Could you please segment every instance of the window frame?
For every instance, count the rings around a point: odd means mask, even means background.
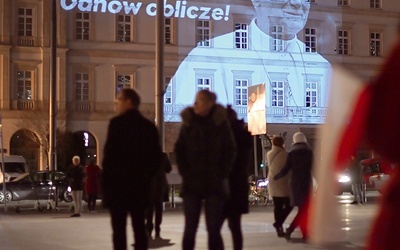
[[[74,14],[75,18],[74,19],[75,26],[74,35],[75,40],[83,41],[87,41],[90,40],[91,36],[91,31],[93,28],[91,22],[91,13],[87,12],[83,12],[77,11]],[[79,23],[81,23],[81,28],[79,29],[84,31],[82,33],[78,32],[79,27],[78,26]],[[86,33],[84,30],[84,24],[87,24],[87,28],[88,30]],[[81,18],[78,18],[78,15],[82,15]],[[86,19],[85,17],[87,14],[88,18]],[[86,34],[87,36],[87,37],[85,36]]]
[[[234,91],[235,89],[234,96],[234,103],[236,107],[247,107],[248,105],[248,89],[250,81],[248,78],[240,77],[236,77],[234,80]],[[244,86],[243,87],[243,82],[246,82],[246,85]],[[239,80],[240,86],[237,85],[237,84]],[[238,100],[240,101],[242,103],[238,103]],[[239,90],[239,93],[236,92]],[[238,95],[239,95],[239,99],[238,99]]]
[[[20,37],[33,37],[34,35],[34,25],[35,21],[34,14],[34,8],[30,7],[25,7],[21,6],[17,8],[17,36]],[[30,27],[30,34],[27,34],[28,30],[28,27],[27,29],[28,24],[27,19],[31,18]],[[23,34],[20,34],[21,28],[20,30],[20,25],[21,25],[20,21],[21,17],[23,20],[22,24],[23,26]],[[18,12],[22,9],[24,10],[24,14],[22,15]],[[32,11],[30,15],[26,14],[27,9],[28,10]]]
[[[270,35],[271,33],[270,45],[271,51],[278,52],[283,52],[285,47],[285,43],[283,39],[284,32],[283,27],[284,26],[277,25],[273,25],[269,28],[271,29]]]
[[[174,101],[173,91],[174,91],[173,81],[173,77],[171,76],[164,76],[164,86],[163,101],[165,105],[172,105]],[[168,98],[171,100],[167,101],[167,99]]]
[[[370,47],[369,55],[375,57],[381,57],[382,55],[382,47],[383,43],[382,39],[383,37],[382,32],[376,31],[370,31],[369,34],[369,49]],[[378,53],[373,53],[373,51],[375,48],[375,51],[378,51]],[[373,33],[375,37],[373,39],[372,37]],[[379,35],[379,38],[376,38],[376,35]]]
[[[167,45],[174,45],[175,43],[175,19],[171,17],[168,17],[164,18],[164,44]],[[169,20],[169,24],[168,25],[167,20]]]
[[[33,101],[34,98],[33,94],[34,86],[33,87],[34,81],[34,72],[31,70],[18,69],[16,73],[16,77],[15,96],[16,100],[20,101],[24,100]],[[20,91],[19,92],[20,85],[20,81],[24,82],[23,83],[23,87],[22,96],[20,99],[19,95]],[[26,98],[26,93],[27,91],[31,91],[30,92],[29,98]],[[27,90],[26,82],[29,81],[29,90]],[[19,77],[19,73],[22,72],[23,72],[23,77],[21,78]],[[24,74],[29,73],[30,76],[28,77]]]
[[[346,6],[350,6],[350,0],[337,0],[337,6],[344,7],[342,6],[348,7]]]
[[[73,101],[78,102],[90,102],[90,73],[86,72],[79,71],[74,73],[74,96]],[[78,74],[79,75],[82,77],[79,79],[77,79]],[[81,87],[77,88],[77,86],[79,83]],[[84,79],[84,76],[87,75],[87,79]],[[87,93],[84,93],[84,90],[87,90]],[[77,96],[80,95],[80,97],[78,100]],[[85,89],[85,84],[87,84],[87,86]],[[87,99],[83,98],[86,97],[87,97]],[[80,94],[79,92],[80,90]]]
[[[350,55],[351,53],[351,49],[350,51],[351,45],[351,30],[349,29],[339,29],[337,32],[337,53],[340,55]],[[346,34],[346,35],[343,34],[347,33]],[[342,48],[345,47],[347,48]]]
[[[134,19],[135,19],[133,15],[119,14],[117,15],[116,16],[116,41],[122,43],[130,43],[134,42]],[[126,25],[129,25],[130,29],[128,30],[129,36],[130,41],[126,41],[126,34],[127,32]],[[123,39],[121,41],[119,31],[121,31],[124,33],[121,38]],[[123,17],[123,21],[118,20],[120,19],[118,18]],[[122,24],[123,29],[120,29],[120,24]],[[126,21],[125,18],[126,18],[129,17],[129,21]]]
[[[234,33],[234,48],[237,49],[248,50],[249,48],[249,25],[246,23],[235,22]],[[238,25],[240,26],[238,29]],[[245,29],[242,28],[245,27]]]
[[[305,84],[305,104],[304,106],[308,108],[314,108],[318,107],[319,93],[319,83],[316,81],[306,81]],[[314,97],[310,94],[315,93],[315,95]],[[315,88],[313,88],[312,84],[315,84]],[[311,87],[310,87],[307,85],[311,85]],[[311,100],[314,98],[316,100]],[[307,98],[310,98],[308,101]]]
[[[317,28],[307,27],[305,27],[304,30],[304,39],[305,49],[305,53],[312,53],[310,54],[318,53],[318,39]],[[307,32],[309,29],[311,33],[312,29],[313,30],[316,32],[313,34],[309,33],[308,35]],[[306,41],[309,37],[310,41]],[[313,37],[316,40],[312,41]],[[314,46],[313,44],[314,42]]]
[[[382,1],[380,0],[370,0],[370,8],[373,9],[382,9]]]
[[[211,25],[211,21],[209,20],[196,20],[196,45],[199,47],[212,47],[211,42],[211,31],[212,33]],[[207,22],[208,26],[204,26]],[[201,24],[203,25],[198,25]]]
[[[285,107],[285,80],[272,80],[270,83],[271,89],[271,93],[270,91],[271,97],[271,107]],[[273,93],[275,92],[273,91],[282,91],[282,93],[281,95]],[[280,106],[279,103],[279,96],[282,96],[282,101],[281,99],[282,104]],[[281,83],[282,85],[282,87],[276,86]],[[274,98],[275,94],[277,98],[274,101]]]
[[[126,74],[117,72],[115,82],[115,89],[114,87],[115,95],[115,99],[117,100],[119,94],[122,89],[127,88],[133,88],[134,84],[133,85],[134,79],[134,75],[132,74]],[[129,78],[128,81],[120,81],[119,78],[121,77],[127,77]],[[121,85],[121,88],[119,83],[124,83]]]

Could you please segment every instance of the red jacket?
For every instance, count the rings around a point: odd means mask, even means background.
[[[99,183],[98,183],[101,170],[96,164],[90,164],[86,166],[86,177],[85,188],[85,192],[89,194],[97,194],[99,190]]]

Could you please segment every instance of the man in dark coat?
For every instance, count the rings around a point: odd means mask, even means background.
[[[119,250],[123,250],[127,249],[126,235],[126,220],[128,213],[131,215],[135,241],[135,249],[140,250],[149,248],[145,228],[145,211],[149,201],[151,184],[153,180],[154,173],[158,172],[161,165],[161,150],[158,133],[154,124],[142,116],[138,110],[140,102],[140,96],[132,89],[122,89],[118,99],[118,106],[119,115],[111,119],[108,129],[108,133],[104,151],[102,189],[104,206],[110,210],[113,233],[113,239],[114,249]]]
[[[85,171],[84,167],[80,163],[80,157],[75,155],[72,159],[72,163],[73,163],[68,169],[66,175],[67,178],[72,191],[72,195],[74,204],[74,214],[71,215],[71,217],[80,217],[80,216],[82,209],[82,198],[84,187],[85,175]]]
[[[209,249],[220,250],[224,248],[220,231],[223,223],[223,209],[228,196],[229,189],[228,184],[228,176],[234,162],[236,150],[234,138],[228,121],[225,108],[220,105],[216,104],[216,98],[215,94],[207,90],[202,90],[197,93],[195,103],[193,107],[186,108],[181,114],[183,122],[178,139],[175,146],[175,150],[179,173],[182,177],[182,190],[181,194],[183,201],[185,220],[185,227],[182,245],[184,250],[192,250],[195,246],[195,238],[200,216],[203,199],[205,202],[205,212],[208,235],[208,243]]]
[[[291,192],[290,198],[292,206],[297,206],[298,210],[297,214],[288,228],[287,227],[285,238],[289,240],[292,232],[299,225],[305,241],[308,237],[307,224],[308,210],[308,206],[310,195],[312,188],[312,174],[311,174],[313,158],[313,153],[310,147],[307,143],[307,139],[303,133],[298,132],[293,135],[293,144],[288,156],[284,168],[273,178],[276,180],[285,176],[290,172],[291,172],[289,183]]]

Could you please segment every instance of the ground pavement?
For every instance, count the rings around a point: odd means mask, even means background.
[[[80,218],[71,218],[68,204],[59,203],[60,210],[45,210],[41,213],[29,206],[22,207],[20,213],[15,212],[13,206],[9,205],[8,212],[4,214],[4,209],[0,205],[0,249],[5,250],[45,250],[71,250],[75,249],[92,250],[112,249],[110,219],[107,211],[101,209],[96,213],[83,212]],[[296,249],[362,249],[372,220],[377,210],[376,198],[370,198],[368,203],[363,205],[348,205],[352,200],[352,196],[343,195],[338,201],[342,203],[341,207],[343,216],[342,220],[346,223],[345,231],[347,236],[341,241],[329,246],[319,247],[304,243],[301,239],[301,234],[298,229],[291,235],[294,239],[288,242],[283,238],[277,238],[273,225],[273,206],[252,206],[249,214],[243,216],[244,250],[279,249],[285,250]],[[162,240],[150,240],[150,249],[181,249],[181,242],[184,226],[183,214],[181,207],[171,208],[167,205],[164,215],[161,234]],[[202,250],[207,248],[207,235],[205,229],[204,218],[202,218],[196,238],[196,249]],[[222,233],[226,249],[232,249],[230,233],[225,222]],[[130,226],[128,228],[129,244],[133,243],[132,232]],[[294,210],[287,220],[291,221],[295,213]]]

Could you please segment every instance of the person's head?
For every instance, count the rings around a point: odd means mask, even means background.
[[[284,143],[285,141],[283,137],[279,136],[274,136],[272,140],[272,144],[273,146],[284,147]]]
[[[265,33],[269,34],[272,32],[270,30],[272,26],[281,26],[283,29],[283,38],[285,40],[294,38],[299,31],[303,29],[306,23],[308,16],[310,8],[309,0],[252,0],[256,13],[256,23],[259,28]]]
[[[125,112],[130,109],[138,109],[140,104],[140,97],[135,90],[134,90],[130,88],[125,88],[120,91],[118,98],[117,109],[117,110],[120,114]]]
[[[75,165],[75,166],[79,165],[80,161],[80,157],[78,156],[73,156],[72,161],[73,165]]]
[[[210,112],[212,108],[216,103],[216,98],[217,100],[216,94],[208,90],[201,90],[197,92],[193,108],[195,113],[196,114],[200,116],[207,116]]]
[[[232,110],[232,105],[227,105],[226,112],[227,112],[227,116],[229,121],[233,121],[237,120],[237,114],[235,110],[233,108]]]
[[[293,143],[307,143],[307,139],[305,135],[301,132],[298,132],[294,134],[293,137]]]

